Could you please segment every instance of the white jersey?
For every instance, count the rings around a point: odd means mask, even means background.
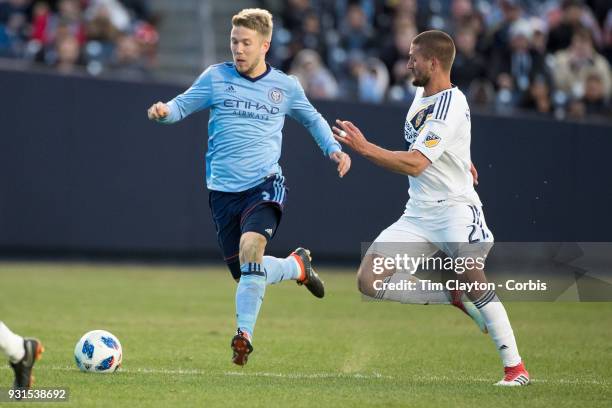
[[[481,202],[473,186],[473,179],[470,172],[471,160],[470,151],[471,133],[470,112],[466,97],[456,86],[427,97],[423,97],[423,88],[418,88],[406,118],[404,132],[408,150],[418,150],[430,160],[431,164],[417,177],[408,176],[410,201],[443,203],[447,201],[482,206]]]

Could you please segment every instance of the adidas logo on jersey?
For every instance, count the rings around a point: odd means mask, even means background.
[[[231,93],[235,93],[236,92],[234,87],[231,85],[229,85],[225,90],[225,92]]]
[[[271,237],[272,237],[273,231],[273,229],[269,228],[270,229],[265,229],[265,232]]]

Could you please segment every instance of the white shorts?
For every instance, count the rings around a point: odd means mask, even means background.
[[[399,253],[415,256],[423,255],[429,257],[440,250],[450,257],[488,254],[494,240],[493,234],[487,227],[481,206],[459,203],[425,204],[409,200],[404,213],[398,220],[380,233],[367,252],[389,257],[395,256]]]

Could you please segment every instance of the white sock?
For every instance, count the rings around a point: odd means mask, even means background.
[[[0,321],[0,351],[4,352],[7,356],[11,362],[15,363],[20,361],[24,357],[25,353],[23,338],[13,333],[4,323]]]
[[[413,282],[413,289],[389,290],[379,290],[376,295],[376,299],[381,299],[399,302],[405,304],[420,304],[424,305],[431,304],[450,304],[449,296],[447,290],[435,290],[421,286],[428,281],[419,279],[410,273],[398,272],[382,280],[383,283],[399,285],[408,282]]]
[[[489,333],[495,344],[505,367],[512,367],[518,365],[521,361],[513,331],[506,311],[495,292],[491,290],[486,293],[479,299],[473,303],[480,311],[486,323]]]
[[[263,266],[266,272],[266,284],[269,285],[277,283],[284,280],[297,280],[301,272],[298,263],[292,255],[287,258],[278,258],[270,256],[263,256]]]

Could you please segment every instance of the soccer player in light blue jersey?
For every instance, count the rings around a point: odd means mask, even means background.
[[[232,275],[238,282],[236,297],[237,331],[231,342],[234,364],[244,365],[253,349],[252,340],[254,327],[267,285],[286,280],[295,280],[300,285],[306,286],[313,295],[320,298],[324,296],[323,283],[312,267],[310,252],[303,248],[298,248],[286,258],[264,257],[265,247],[278,228],[286,200],[285,180],[278,162],[281,154],[282,132],[285,116],[289,115],[307,128],[325,156],[337,163],[339,176],[343,177],[350,170],[351,160],[334,139],[329,125],[310,103],[296,78],[289,76],[267,64],[264,59],[270,46],[273,26],[271,13],[261,9],[244,9],[232,18],[231,47],[233,61],[210,66],[200,76],[189,89],[166,104],[159,101],[148,109],[149,119],[168,124],[177,122],[197,111],[210,108],[208,151],[206,155],[206,180],[209,191],[209,201],[220,247]]]

